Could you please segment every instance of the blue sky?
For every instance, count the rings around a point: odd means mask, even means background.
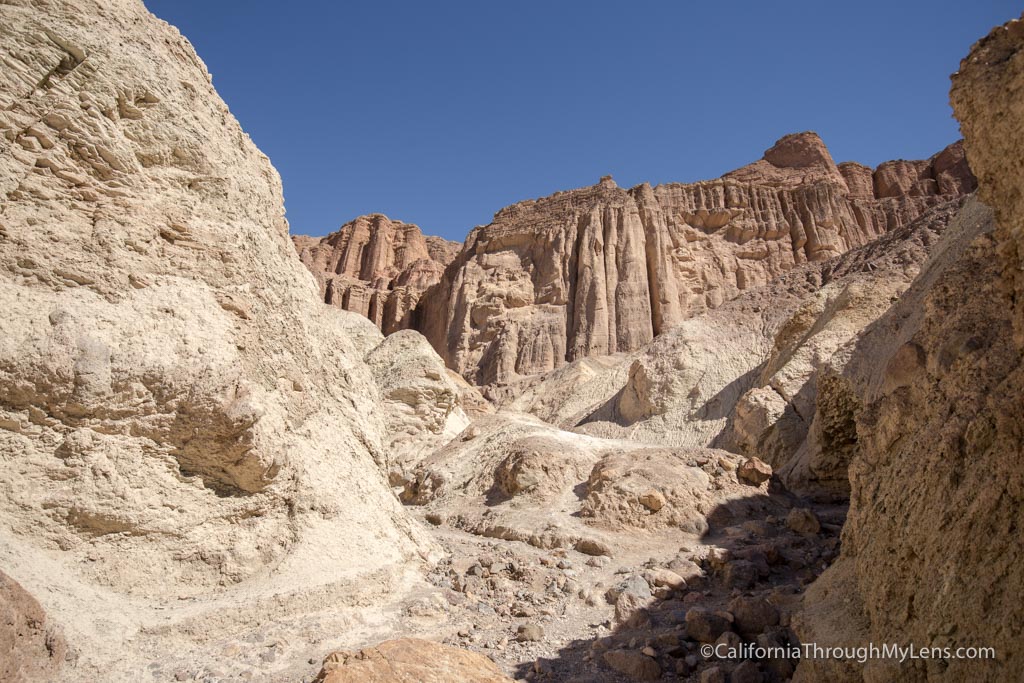
[[[181,29],[210,69],[216,87],[242,125],[281,173],[292,232],[321,235],[360,214],[376,212],[420,225],[425,232],[459,240],[506,204],[592,184],[610,172],[621,186],[712,178],[755,159],[782,134],[810,129],[820,133],[837,161],[855,160],[872,166],[891,158],[926,158],[960,136],[948,104],[949,77],[971,45],[993,26],[1019,15],[1021,8],[1008,0],[703,2],[518,1],[420,2],[146,0],[147,8]]]

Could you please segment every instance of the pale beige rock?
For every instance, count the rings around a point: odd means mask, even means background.
[[[331,606],[333,623],[354,603],[380,604],[401,593],[431,543],[395,500],[381,469],[385,456],[379,392],[363,360],[365,337],[349,313],[325,308],[288,240],[279,177],[217,96],[204,65],[177,31],[148,13],[138,0],[47,2],[21,0],[0,5],[0,192],[5,197],[0,222],[0,306],[4,311],[0,363],[0,565],[36,598],[81,655],[69,680],[147,680],[151,658],[202,660],[236,668],[216,640],[251,629],[294,613]]]
[[[636,545],[638,532],[691,538],[710,529],[710,517],[730,506],[758,505],[776,510],[776,504],[763,494],[751,496],[749,487],[737,483],[734,473],[720,466],[721,462],[739,463],[740,457],[728,452],[704,449],[658,448],[628,441],[604,439],[557,429],[529,415],[500,411],[495,415],[478,418],[468,432],[422,460],[401,496],[407,503],[426,506],[426,514],[445,514],[448,525],[479,536],[527,543],[535,547],[572,549],[588,555],[610,555]]]
[[[385,337],[364,357],[381,393],[387,434],[388,470],[392,485],[403,485],[411,470],[420,460],[452,439],[469,425],[470,420],[463,406],[463,396],[469,394],[469,403],[485,403],[473,387],[455,381],[437,354],[423,336],[413,330],[403,330]]]
[[[429,641],[410,638],[385,641],[372,647],[353,652],[335,652],[325,659],[323,668],[316,679],[317,683],[510,683],[512,679],[505,676],[492,661],[483,655]]]
[[[606,528],[619,529],[656,529],[672,526],[696,535],[708,530],[707,516],[721,500],[721,496],[713,492],[712,477],[699,466],[698,460],[711,457],[714,451],[691,453],[653,449],[604,455],[594,467],[587,481],[587,492],[580,512],[581,516]],[[647,501],[656,496],[660,505],[652,506]],[[720,457],[736,457],[723,452]]]
[[[566,429],[597,436],[687,447],[720,447],[762,459],[772,467],[786,486],[826,497],[847,496],[849,412],[833,378],[849,360],[851,344],[863,330],[884,313],[917,276],[931,248],[960,209],[959,198],[934,207],[912,223],[830,261],[804,265],[705,314],[683,321],[637,352],[603,359],[587,358],[523,385],[522,393],[508,404],[530,411]]]

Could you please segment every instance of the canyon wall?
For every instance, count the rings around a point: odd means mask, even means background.
[[[247,665],[217,640],[269,621],[284,624],[287,616],[330,604],[335,620],[356,605],[378,605],[399,595],[400,584],[434,546],[396,501],[383,474],[388,458],[381,394],[362,356],[382,335],[359,317],[326,307],[289,241],[279,177],[220,100],[203,63],[178,31],[151,15],[139,0],[12,1],[0,3],[0,308],[4,311],[0,356],[0,567],[31,594],[65,634],[76,669],[68,680],[166,680],[170,673],[145,669],[148,661],[218,661],[237,670]],[[337,623],[324,629],[343,636],[349,629]]]
[[[856,164],[835,165],[821,140],[811,132],[783,137],[758,161],[713,181],[691,184],[643,185],[623,191],[608,177],[596,185],[506,207],[497,213],[492,224],[474,229],[442,277],[417,308],[413,324],[426,335],[450,367],[478,385],[501,386],[584,357],[634,351],[677,323],[713,308],[801,264],[826,260],[909,222],[929,208],[972,190],[975,184],[958,142],[926,161],[885,163],[875,170]]]
[[[439,281],[446,265],[452,261],[459,248],[459,244],[432,236],[424,236],[417,226],[391,220],[380,214],[359,217],[342,226],[340,230],[321,238],[296,235],[291,237],[301,260],[316,278],[324,302],[342,309],[358,313],[370,319],[386,334],[411,327],[411,314],[422,292]]]
[[[805,660],[797,671],[798,680],[1020,680],[1024,675],[1019,636],[1024,628],[1024,575],[1019,534],[1024,522],[1024,482],[1020,467],[1024,430],[1020,407],[1024,389],[1024,294],[1022,226],[1024,222],[1024,99],[1024,19],[997,28],[975,45],[953,78],[952,101],[963,132],[968,159],[979,180],[978,196],[994,209],[995,220],[985,212],[965,212],[936,248],[918,279],[890,310],[857,339],[850,361],[818,397],[845,407],[849,449],[854,452],[850,471],[851,505],[840,558],[808,591],[802,616],[795,625],[803,642],[854,644],[895,642],[923,647],[992,647],[997,655],[986,662],[949,656],[898,662],[875,659],[862,666],[817,660]]]

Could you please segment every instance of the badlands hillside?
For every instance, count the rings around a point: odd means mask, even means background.
[[[0,3],[0,307],[0,681],[698,681],[702,683],[798,681],[1008,681],[1024,679],[1024,565],[1018,531],[1024,524],[1024,417],[1024,20],[998,27],[973,47],[953,79],[951,99],[965,138],[926,160],[836,164],[817,134],[801,133],[778,140],[760,160],[713,181],[619,189],[612,180],[507,207],[457,245],[378,214],[357,218],[324,239],[289,235],[279,176],[234,120],[188,41],[136,0],[10,0]],[[940,650],[930,657],[810,657],[801,645],[825,648],[892,644]],[[966,646],[993,649],[980,659],[956,656]],[[749,645],[777,651],[770,658],[751,655]]]

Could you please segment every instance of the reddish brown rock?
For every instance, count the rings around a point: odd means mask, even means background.
[[[928,209],[974,188],[959,143],[924,162],[888,162],[875,171],[856,164],[835,165],[820,138],[811,132],[781,138],[760,160],[713,181],[691,184],[641,185],[626,191],[606,177],[593,186],[503,208],[489,225],[476,228],[441,279],[417,308],[414,325],[427,336],[451,369],[495,392],[526,377],[550,371],[581,357],[635,351],[668,327],[708,310],[803,263],[826,260],[910,222]]]
[[[40,604],[16,582],[0,571],[0,680],[10,683],[27,683],[33,681],[60,680],[59,673],[67,653],[67,646],[61,634],[48,620]]]
[[[317,683],[510,683],[511,679],[505,676],[492,661],[482,655],[420,639],[403,638],[384,642],[357,652],[336,652],[326,657],[322,670],[316,679]]]
[[[385,334],[410,327],[410,312],[415,306],[421,293],[439,280],[444,268],[454,257],[459,245],[437,237],[423,235],[417,226],[399,221],[392,221],[381,213],[359,217],[347,223],[338,231],[322,238],[294,235],[292,239],[301,261],[315,276],[325,302],[369,317]]]
[[[740,466],[737,471],[737,477],[742,482],[754,486],[759,486],[770,479],[772,475],[772,470],[771,466],[756,457],[751,457]]]

